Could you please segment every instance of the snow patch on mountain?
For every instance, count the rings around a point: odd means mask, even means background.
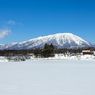
[[[46,43],[49,44],[51,44],[52,42],[52,44],[57,46],[58,48],[61,47],[69,48],[76,47],[85,47],[83,46],[89,47],[93,47],[94,46],[95,48],[95,45],[77,36],[71,33],[57,33],[59,34],[45,36],[32,39],[30,39],[30,40],[18,43],[7,44],[5,45],[0,45],[0,49],[19,49],[17,50],[22,49],[30,49],[37,48],[38,47],[43,48]]]

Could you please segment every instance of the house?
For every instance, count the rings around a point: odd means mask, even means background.
[[[95,51],[93,51],[94,55],[95,57]]]
[[[93,50],[82,50],[83,55],[93,55],[94,54]]]
[[[58,58],[58,54],[54,54],[55,57]]]
[[[35,58],[35,55],[32,53],[28,53],[28,55],[27,53],[28,57],[33,58]]]
[[[71,56],[81,56],[83,54],[81,53],[71,53]]]
[[[58,58],[56,57],[61,57],[65,55],[61,53],[59,54],[54,54],[55,57]]]

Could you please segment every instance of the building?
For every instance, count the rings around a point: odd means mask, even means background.
[[[35,58],[35,55],[32,53],[28,53],[27,55],[31,58]]]
[[[93,50],[82,50],[83,55],[93,55],[94,54]]]
[[[54,54],[54,55],[57,59],[59,57],[58,54]]]
[[[61,57],[63,57],[65,55],[61,53],[62,54],[54,54],[54,55],[56,58]]]
[[[93,51],[94,53],[94,57],[95,55],[95,51]]]

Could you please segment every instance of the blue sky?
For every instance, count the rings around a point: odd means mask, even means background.
[[[6,44],[16,42],[20,42],[24,41],[41,36],[44,36],[59,33],[72,33],[90,42],[95,44],[95,1],[93,0],[0,0],[0,44]]]

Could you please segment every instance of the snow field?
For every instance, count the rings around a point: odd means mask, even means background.
[[[95,95],[95,61],[73,60],[58,60],[56,61],[45,60],[41,61],[34,61],[16,62],[0,62],[0,95]]]
[[[53,57],[45,58],[37,58],[31,57],[31,58],[26,60],[26,61],[29,60],[36,60],[34,61],[41,60],[95,60],[95,56],[91,55],[84,55],[70,56],[66,56],[62,55],[64,56]],[[1,56],[0,57],[0,62],[9,62],[5,57]],[[16,61],[12,60],[11,59],[11,63],[13,61],[14,62]]]
[[[84,55],[72,56],[66,56],[62,55],[64,56],[55,57],[43,58],[31,58],[31,60],[95,60],[95,56],[91,55]]]

